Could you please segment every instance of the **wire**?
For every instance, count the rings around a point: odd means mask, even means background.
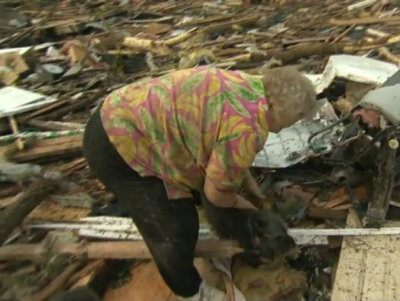
[[[349,113],[340,118],[338,120],[322,129],[314,133],[309,137],[307,142],[309,146],[313,149],[314,149],[313,147],[312,140],[317,136],[331,129],[337,125],[341,123],[348,118],[351,114],[352,113]]]

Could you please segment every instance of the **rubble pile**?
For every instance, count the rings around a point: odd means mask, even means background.
[[[239,257],[215,270],[205,269],[232,300],[238,300],[234,293],[238,289],[246,300],[330,300],[338,281],[335,277],[340,260],[344,260],[344,248],[351,246],[349,236],[400,235],[400,227],[376,228],[400,217],[399,155],[398,148],[400,112],[396,106],[390,107],[389,100],[398,96],[400,79],[400,2],[393,0],[338,1],[296,0],[253,1],[227,0],[223,1],[69,0],[56,1],[36,0],[0,0],[0,237],[0,300],[49,300],[62,290],[89,287],[105,300],[175,300],[175,296],[162,281],[136,228],[120,207],[118,202],[91,173],[82,154],[82,137],[85,123],[93,110],[111,91],[133,81],[164,74],[175,70],[210,64],[222,68],[241,70],[258,75],[267,68],[292,64],[310,78],[318,94],[320,109],[313,120],[300,122],[276,134],[271,134],[263,150],[256,156],[252,170],[267,198],[262,207],[273,209],[285,219],[299,248],[295,257],[266,261],[255,268]],[[203,220],[197,254],[201,257],[230,257],[241,251],[235,242],[218,241]],[[370,128],[351,111],[361,103],[380,110],[381,115],[374,119],[380,130]]]

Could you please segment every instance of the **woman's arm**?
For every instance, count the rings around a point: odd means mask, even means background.
[[[226,208],[249,209],[257,209],[253,204],[241,196],[237,194],[237,191],[233,190],[223,190],[219,189],[209,177],[205,177],[204,192],[208,200],[213,204],[218,207]]]
[[[244,190],[248,193],[251,200],[256,206],[261,205],[265,199],[265,198],[264,194],[263,196],[256,181],[251,174],[248,168],[245,173],[245,177],[243,182],[243,186]]]

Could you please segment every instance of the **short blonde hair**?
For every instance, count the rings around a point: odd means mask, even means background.
[[[269,69],[265,70],[263,76],[263,82],[266,92],[266,97],[274,100],[274,102],[279,104],[281,110],[286,110],[303,118],[310,118],[314,116],[317,106],[315,90],[310,80],[301,73],[295,67],[278,67],[280,68]]]

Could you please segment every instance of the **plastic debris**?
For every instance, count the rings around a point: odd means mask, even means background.
[[[56,101],[56,98],[46,96],[41,94],[28,91],[17,87],[10,86],[0,89],[0,117],[10,116],[15,114],[29,111],[51,103]]]
[[[312,80],[316,87],[316,92],[320,93],[330,86],[333,81],[336,77],[358,82],[378,85],[382,84],[390,77],[400,69],[397,66],[393,64],[369,58],[350,55],[332,55],[329,59],[323,73],[319,75],[312,75],[308,77]]]
[[[400,122],[400,83],[395,85],[382,87],[371,91],[366,94],[359,104],[363,107],[374,109],[381,113],[387,120],[394,124]]]

